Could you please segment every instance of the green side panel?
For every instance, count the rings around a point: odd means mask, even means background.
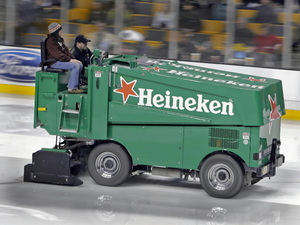
[[[274,110],[274,106],[281,116],[285,114],[281,80],[258,77],[186,65],[175,62],[147,60],[151,62],[149,65],[137,63],[135,66],[129,63],[132,58],[128,57],[128,62],[126,67],[126,63],[127,55],[121,58],[112,59],[107,66],[111,71],[109,97],[109,123],[116,124],[140,123],[145,124],[169,124],[228,125],[261,126],[267,123],[274,118],[270,116],[270,112]],[[118,63],[118,60],[123,61]]]
[[[208,155],[214,152],[227,151],[238,156],[249,166],[250,160],[250,148],[251,128],[247,127],[225,127],[187,126],[183,127],[177,126],[120,126],[114,125],[109,127],[109,134],[110,138],[124,145],[133,159],[134,164],[150,165],[190,169],[198,169],[200,162]]]
[[[47,111],[38,111],[37,115],[38,119],[38,123],[40,124],[40,127],[46,129],[49,134],[56,134],[57,130],[58,119],[56,115],[57,111],[57,105],[55,101],[56,97],[57,96],[53,93],[43,93],[39,95],[40,97],[38,101],[39,108],[40,107],[45,107]]]
[[[109,127],[109,137],[125,146],[132,158],[134,164],[162,166],[178,168],[182,168],[183,140],[183,128],[179,126],[125,126],[127,125],[120,126],[114,125]]]
[[[184,145],[183,166],[184,168],[193,169],[197,169],[201,161],[208,155],[214,152],[227,151],[237,155],[247,164],[249,164],[250,139],[251,135],[250,132],[251,128],[247,127],[213,126],[186,126],[184,129]]]
[[[109,82],[110,74],[107,67],[89,66],[87,70],[88,70],[88,102],[89,106],[85,113],[85,117],[87,118],[88,130],[88,137],[92,139],[107,139],[108,125],[108,96]]]
[[[213,120],[209,118],[194,116],[178,112],[174,112],[158,109],[147,107],[138,107],[138,108],[134,105],[129,104],[125,104],[118,102],[109,102],[109,123],[116,124],[159,124],[172,125],[191,124],[189,125],[196,124],[212,124]]]
[[[54,135],[87,138],[87,122],[86,113],[88,106],[87,94],[68,94],[67,89],[67,85],[69,77],[68,73],[63,74],[46,72],[39,71],[36,75],[36,84],[35,107],[35,114],[34,125],[35,127],[39,126],[42,128],[46,129],[49,134]],[[78,113],[64,113],[63,110],[69,110],[78,111]],[[76,130],[76,132],[63,132],[60,130]]]
[[[34,127],[40,126],[45,129],[46,129],[49,134],[56,134],[58,128],[57,123],[58,125],[57,108],[57,93],[67,88],[68,74],[63,74],[44,72],[40,71],[36,73],[36,93],[35,100]]]
[[[134,123],[153,124],[225,124],[237,124],[241,123],[238,116],[231,116],[233,109],[231,101],[226,95],[216,95],[211,91],[202,91],[198,85],[196,90],[183,87],[179,81],[178,84],[170,83],[171,80],[160,76],[154,77],[150,74],[144,76],[134,77],[134,69],[130,69],[118,68],[119,73],[114,73],[112,86],[116,88],[110,90],[109,117],[109,122],[114,123],[130,123],[134,120]],[[134,90],[136,94],[129,95],[128,100],[124,102],[124,95],[117,92],[123,86],[122,81],[128,83],[135,83]],[[209,104],[213,105],[217,104],[213,113],[209,109]],[[120,109],[123,113],[120,114]],[[144,71],[140,69],[139,71]]]
[[[263,141],[260,137],[260,128],[262,127],[252,127],[251,130],[251,140],[250,138],[251,148],[249,153],[250,159],[250,161],[248,165],[250,167],[259,167],[260,163],[259,161],[253,159],[254,155],[254,154],[259,152],[260,151],[264,148],[263,146],[267,147],[266,139],[264,140]],[[266,125],[263,127],[267,127],[269,125]]]

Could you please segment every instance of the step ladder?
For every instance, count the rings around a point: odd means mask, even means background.
[[[80,115],[83,100],[83,96],[80,96],[80,100],[78,105],[78,109],[68,109],[64,107],[66,107],[65,102],[65,96],[64,94],[62,98],[61,111],[59,123],[59,130],[60,132],[73,133],[78,133],[79,129],[80,121]],[[65,118],[66,114],[70,114],[77,115],[76,129],[72,129],[64,128],[63,126],[63,122]]]

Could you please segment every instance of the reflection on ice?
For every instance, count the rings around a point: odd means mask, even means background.
[[[113,221],[115,216],[114,211],[113,199],[112,196],[107,195],[103,195],[99,197],[98,196],[98,200],[96,203],[97,206],[96,215],[99,220],[104,222]]]
[[[209,224],[212,225],[222,225],[226,223],[227,211],[226,209],[219,207],[213,207],[209,213],[208,212],[207,216],[209,219]]]
[[[127,186],[126,190],[118,191],[114,189],[110,191],[108,187],[100,187],[105,194],[95,197],[96,201],[95,206],[95,214],[99,221],[106,222],[113,224],[128,224],[132,225],[139,224],[148,224],[144,220],[151,221],[149,224],[174,224],[179,225],[194,224],[198,225],[203,224],[212,225],[259,224],[264,225],[271,224],[273,225],[280,224],[291,216],[288,211],[292,208],[288,205],[272,203],[265,203],[260,201],[248,200],[236,200],[232,199],[222,200],[195,194],[193,188],[184,193],[168,192],[168,187],[161,188],[160,192],[157,188],[150,189],[150,187],[143,191],[134,189],[134,187],[131,192]],[[299,206],[295,206],[294,212],[299,211]],[[284,216],[281,218],[281,213]],[[293,221],[289,221],[293,224]]]

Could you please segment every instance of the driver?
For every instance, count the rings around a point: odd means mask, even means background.
[[[91,42],[91,40],[87,39],[84,35],[80,34],[81,35],[76,36],[73,47],[71,50],[71,52],[76,59],[82,62],[83,66],[81,74],[84,75],[84,68],[89,66],[93,62],[92,57],[93,59],[93,54],[91,50],[88,47],[88,42]],[[108,58],[108,52],[100,50],[101,54],[98,56],[100,57],[96,62],[97,65],[102,65],[102,60]]]
[[[91,50],[87,47],[88,43],[88,42],[92,41],[88,39],[85,36],[80,34],[81,35],[76,36],[74,44],[74,46],[71,51],[74,57],[78,60],[82,62],[83,66],[81,73],[82,74],[84,74],[84,67],[87,67],[90,63],[90,59],[92,55],[92,54]]]

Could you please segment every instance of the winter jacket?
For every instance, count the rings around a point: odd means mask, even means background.
[[[83,66],[86,67],[89,65],[90,58],[92,55],[92,53],[88,47],[86,50],[82,50],[78,49],[75,45],[74,47],[71,51],[72,55],[78,60],[82,62]]]
[[[54,40],[52,36],[48,34],[48,38],[46,42],[47,56],[47,60],[52,59],[63,62],[68,62],[72,59],[76,59],[75,58],[71,53],[68,48],[64,43],[64,41],[60,42],[60,43]],[[48,64],[50,66],[55,63],[55,61]]]

